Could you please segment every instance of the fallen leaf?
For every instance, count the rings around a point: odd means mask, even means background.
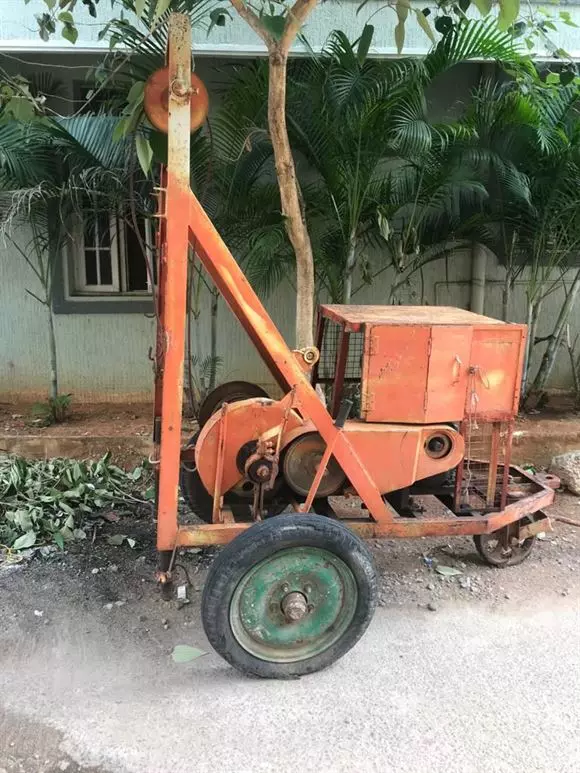
[[[114,546],[118,546],[122,545],[126,538],[126,535],[122,534],[115,534],[117,535],[112,535],[107,538],[107,544]]]
[[[33,530],[29,530],[23,535],[17,538],[14,542],[12,546],[13,550],[20,550],[32,547],[36,541],[36,534]]]
[[[197,648],[187,645],[176,645],[172,652],[172,658],[175,663],[187,663],[200,657],[207,654],[206,652]]]
[[[454,567],[447,566],[443,565],[437,565],[434,570],[441,575],[449,577],[452,576],[461,575],[462,571]]]

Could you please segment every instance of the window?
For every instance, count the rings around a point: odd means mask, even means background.
[[[152,293],[146,261],[140,241],[133,228],[116,214],[93,213],[79,224],[73,246],[72,259],[74,279],[71,295],[146,295]],[[151,222],[145,219],[141,224],[140,236],[147,252],[147,260],[153,266],[153,238]]]

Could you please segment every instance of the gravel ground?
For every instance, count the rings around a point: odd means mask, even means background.
[[[371,545],[380,575],[380,606],[369,632],[351,653],[326,672],[288,684],[242,678],[212,652],[186,665],[173,664],[169,655],[176,644],[189,644],[209,651],[199,620],[200,593],[213,551],[188,552],[178,558],[181,581],[190,580],[188,605],[163,601],[154,585],[153,528],[149,519],[119,521],[113,529],[136,537],[137,548],[108,546],[105,533],[72,551],[14,567],[0,566],[0,773],[54,773],[58,771],[104,773],[157,773],[161,770],[246,772],[363,771],[490,773],[525,770],[546,773],[565,773],[580,770],[580,530],[559,524],[538,543],[531,557],[522,566],[500,571],[481,564],[470,539],[375,542]],[[580,520],[580,499],[560,495],[553,511]],[[444,565],[462,573],[447,578],[436,570]]]

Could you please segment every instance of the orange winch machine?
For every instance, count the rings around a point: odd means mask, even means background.
[[[510,463],[512,428],[518,405],[526,326],[504,323],[456,308],[324,305],[319,308],[316,347],[291,351],[191,190],[189,154],[190,132],[204,121],[208,102],[205,87],[191,71],[191,33],[187,17],[174,13],[169,23],[168,67],[150,78],[145,93],[145,109],[152,124],[168,131],[168,165],[163,172],[159,198],[155,428],[157,468],[157,542],[160,558],[159,581],[169,583],[177,548],[228,544],[215,559],[207,579],[202,602],[203,625],[211,644],[240,670],[268,677],[298,676],[328,665],[353,646],[370,621],[376,600],[376,578],[372,558],[362,538],[473,535],[478,552],[487,562],[501,567],[518,563],[529,554],[537,533],[551,528],[542,510],[553,501],[554,490]],[[188,247],[192,248],[269,369],[283,396],[273,399],[255,385],[237,381],[222,385],[209,395],[200,412],[200,431],[185,448],[181,439]],[[178,512],[179,489],[200,522],[179,525]]]

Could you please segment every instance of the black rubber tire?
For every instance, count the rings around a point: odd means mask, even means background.
[[[252,383],[243,381],[232,381],[220,385],[210,392],[201,404],[198,417],[198,422],[200,429],[206,424],[209,419],[221,406],[224,402],[231,403],[251,398],[267,398],[270,396],[260,387]]]
[[[343,525],[324,516],[287,514],[279,516],[256,524],[226,546],[215,559],[211,567],[204,587],[201,610],[203,627],[210,644],[229,663],[243,673],[265,678],[285,679],[298,677],[324,669],[340,658],[356,644],[366,630],[374,614],[377,600],[377,583],[375,566],[371,555],[364,542]],[[341,559],[351,570],[357,586],[357,604],[352,621],[342,636],[327,649],[310,658],[290,663],[272,662],[258,658],[244,649],[233,634],[230,623],[230,604],[236,588],[246,573],[258,563],[281,550],[301,546],[317,547],[329,551]]]
[[[474,535],[473,538],[476,549],[479,555],[486,564],[498,568],[505,568],[519,565],[529,557],[535,544],[536,539],[535,535],[524,540],[521,547],[508,558],[496,558],[485,550],[484,543],[485,539],[491,535]],[[530,518],[521,519],[526,523],[532,523]],[[492,535],[496,533],[492,531]]]

